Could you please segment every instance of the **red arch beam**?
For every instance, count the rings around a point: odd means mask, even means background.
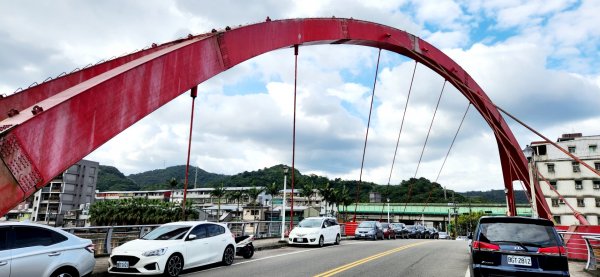
[[[267,52],[296,45],[331,44],[353,44],[385,49],[411,58],[427,66],[453,84],[474,106],[493,130],[498,144],[509,210],[512,215],[516,214],[512,184],[513,179],[528,182],[527,163],[514,136],[499,112],[476,82],[455,62],[443,53],[425,41],[406,32],[381,24],[351,19],[323,18],[319,19],[292,19],[265,22],[213,33],[205,34],[171,42],[82,70],[31,88],[0,100],[0,215],[4,214],[21,201],[46,184],[54,177],[139,120],[194,86],[244,61]],[[543,195],[539,191],[538,208],[541,217],[547,217]],[[11,118],[5,115],[13,108],[21,112]],[[44,110],[34,116],[31,112],[36,105]]]

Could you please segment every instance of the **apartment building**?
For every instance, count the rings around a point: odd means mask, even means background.
[[[567,202],[580,213],[584,215],[590,224],[598,226],[600,213],[600,176],[575,161],[555,147],[546,142],[532,142],[530,146],[534,149],[533,161],[542,176],[538,176],[540,186],[556,223],[562,225],[573,225],[578,223],[572,212],[550,187],[551,186],[562,195]],[[600,135],[590,136],[584,136],[580,133],[563,134],[556,143],[596,169],[600,170]],[[543,181],[542,175],[548,180],[550,185]]]
[[[86,210],[94,201],[94,197],[99,166],[99,162],[85,160],[81,160],[56,177],[47,185],[34,194],[31,221],[43,222],[52,225],[63,225],[63,219],[65,214],[78,210]]]

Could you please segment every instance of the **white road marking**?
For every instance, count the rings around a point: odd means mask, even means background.
[[[467,271],[466,269],[465,277],[470,277],[470,273],[469,266],[467,266]]]

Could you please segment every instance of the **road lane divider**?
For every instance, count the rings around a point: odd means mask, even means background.
[[[426,242],[421,242],[409,244],[376,254],[356,261],[349,263],[322,273],[316,275],[313,277],[329,277],[347,270],[357,266],[382,257],[410,248],[423,244],[432,242],[430,241],[424,241]]]

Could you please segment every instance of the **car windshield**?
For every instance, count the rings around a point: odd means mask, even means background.
[[[375,223],[373,222],[363,222],[357,227],[362,228],[371,228],[375,226]]]
[[[147,240],[173,240],[182,239],[191,227],[192,226],[174,225],[163,225],[145,235],[142,239]]]
[[[484,223],[480,225],[480,231],[479,240],[485,242],[510,242],[521,243],[525,245],[530,245],[539,247],[556,246],[557,242],[552,227],[532,224],[518,223],[506,223]]]
[[[313,218],[311,219],[306,219],[302,220],[299,224],[299,227],[306,228],[317,228],[321,227],[322,221],[322,220],[317,218]]]

